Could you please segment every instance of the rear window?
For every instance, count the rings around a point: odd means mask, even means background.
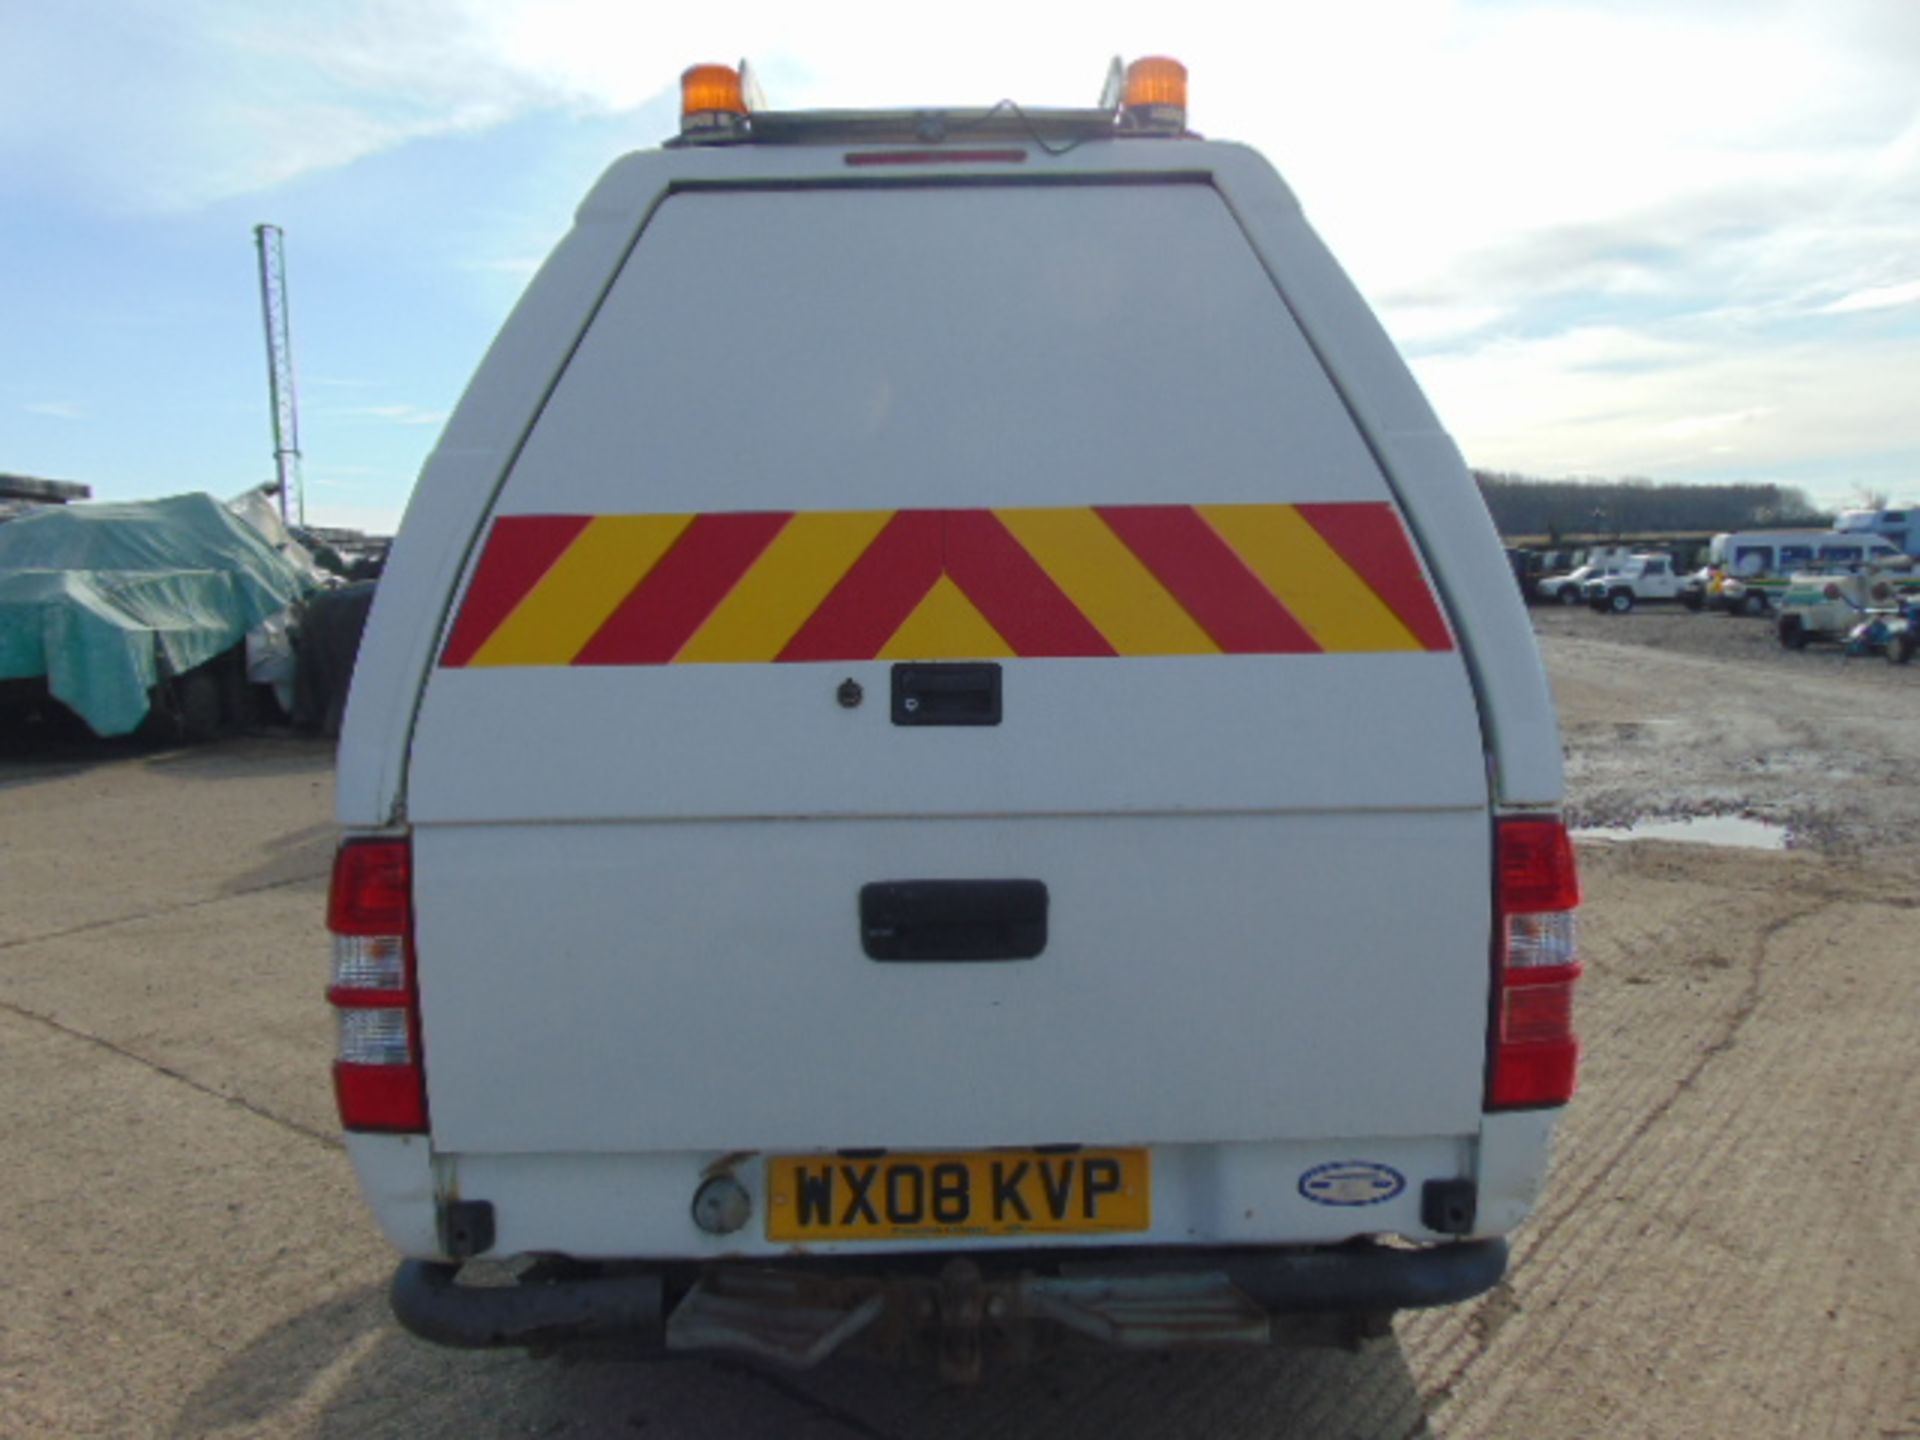
[[[1342,403],[1219,193],[1200,183],[1116,185],[921,186],[678,192],[654,213],[541,415],[497,504],[497,514],[620,514],[784,510],[874,510],[918,506],[1387,500],[1386,486]]]

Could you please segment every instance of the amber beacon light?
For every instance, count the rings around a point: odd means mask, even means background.
[[[682,133],[738,133],[746,128],[748,110],[741,74],[736,68],[724,65],[706,64],[689,67],[682,75]]]
[[[1187,68],[1178,61],[1164,57],[1146,57],[1134,61],[1127,67],[1122,102],[1124,120],[1130,126],[1160,130],[1181,130],[1186,122],[1188,78]]]

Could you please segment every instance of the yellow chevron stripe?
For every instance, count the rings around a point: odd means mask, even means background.
[[[538,585],[525,597],[468,662],[473,666],[568,665],[692,522],[692,515],[624,515],[598,517],[582,531]]]
[[[1120,655],[1219,654],[1219,647],[1091,508],[997,510],[993,512]]]
[[[1291,505],[1203,505],[1195,508],[1323,647],[1330,652],[1417,651],[1423,649],[1414,634]]]
[[[795,515],[676,656],[676,663],[768,662],[774,660],[887,524],[895,512],[809,512]]]
[[[879,652],[878,658],[888,660],[959,660],[1013,658],[1016,654],[950,577],[943,574]]]

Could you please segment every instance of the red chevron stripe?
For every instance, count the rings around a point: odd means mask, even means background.
[[[1447,651],[1453,649],[1453,638],[1398,515],[1392,505],[1375,502],[1299,504],[1298,512],[1403,622],[1426,650]]]
[[[1318,653],[1322,647],[1194,509],[1188,506],[1095,507],[1099,515],[1225,653]]]
[[[902,511],[894,516],[776,658],[781,661],[873,659],[937,581],[942,571],[941,515],[933,511]]]
[[[665,664],[673,658],[763,552],[791,517],[791,512],[699,514],[575,657],[577,665]]]
[[[536,515],[502,517],[495,520],[439,662],[446,667],[464,667],[595,517]]]
[[[1017,655],[1025,657],[1113,656],[1114,649],[991,511],[947,511],[944,518],[946,572]]]

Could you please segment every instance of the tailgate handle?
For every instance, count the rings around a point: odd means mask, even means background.
[[[892,723],[905,726],[992,726],[1001,722],[1001,668],[993,663],[932,664],[930,663],[895,664],[892,669]]]
[[[1047,939],[1048,892],[1045,883],[1033,880],[918,880],[869,883],[860,890],[861,935],[864,952],[876,961],[996,961],[1032,959],[1043,952]]]

